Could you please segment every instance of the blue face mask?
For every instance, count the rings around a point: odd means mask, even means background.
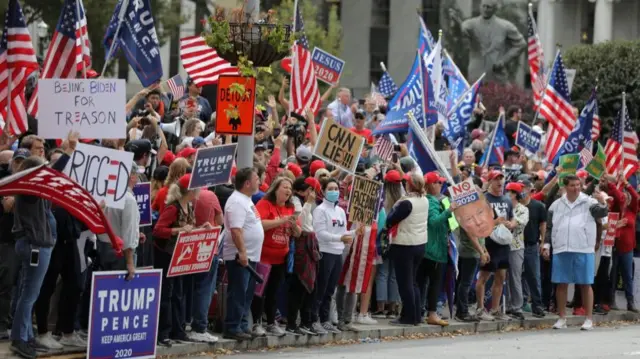
[[[332,203],[336,203],[338,201],[339,197],[339,191],[335,190],[330,190],[332,191],[327,191],[325,194],[325,199],[330,202]]]

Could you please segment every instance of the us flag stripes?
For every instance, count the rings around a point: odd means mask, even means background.
[[[625,178],[628,178],[636,172],[638,168],[638,159],[636,153],[636,148],[638,144],[638,138],[636,133],[632,126],[631,121],[626,103],[626,96],[623,92],[622,99],[622,107],[619,114],[614,123],[611,136],[607,142],[605,149],[605,153],[607,157],[606,165],[608,173],[617,175],[622,168]]]
[[[370,226],[365,226],[364,236],[357,236],[352,243],[349,255],[346,259],[340,277],[340,284],[345,286],[348,293],[366,293],[371,281],[371,277],[374,259],[377,257],[376,247],[377,227],[376,221]]]
[[[544,90],[545,83],[544,62],[544,58],[542,46],[537,32],[537,28],[532,9],[530,5],[528,13],[528,61],[530,72],[530,76],[534,99],[534,110],[538,105]]]
[[[237,68],[232,66],[229,62],[220,57],[215,50],[208,46],[205,41],[201,36],[191,36],[180,39],[180,57],[185,70],[196,85],[200,86],[217,83],[220,75],[224,74],[237,75],[238,73]]]
[[[174,99],[175,100],[179,99],[183,97],[185,92],[185,85],[183,81],[181,76],[179,74],[167,80],[167,85]]]
[[[307,108],[311,109],[316,114],[321,104],[320,96],[311,54],[309,50],[309,45],[308,40],[304,32],[304,25],[299,6],[298,1],[296,0],[295,5],[294,31],[298,37],[292,48],[293,54],[293,62],[290,89],[291,102],[290,104],[291,110],[301,114]]]
[[[392,142],[387,139],[385,135],[381,135],[383,136],[378,137],[375,143],[374,148],[374,154],[384,161],[391,161],[394,150],[394,146]]]

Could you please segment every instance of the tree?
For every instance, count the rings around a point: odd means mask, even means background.
[[[94,68],[100,71],[104,63],[105,55],[108,50],[103,47],[102,43],[105,32],[118,0],[83,0],[87,19],[88,34],[92,47],[92,59]],[[180,2],[171,0],[149,0],[153,11],[156,29],[160,43],[164,44],[176,29],[186,20],[184,16],[175,16],[180,13]],[[20,0],[28,24],[41,20],[50,26],[50,37],[58,21],[63,2],[63,0]],[[0,10],[3,15],[9,2],[0,6]],[[34,39],[37,34],[31,34]]]

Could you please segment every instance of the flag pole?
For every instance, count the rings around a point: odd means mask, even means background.
[[[295,110],[292,107],[293,104],[292,99],[293,95],[292,90],[292,85],[294,78],[293,74],[296,68],[295,62],[297,58],[295,49],[297,45],[296,42],[298,41],[294,41],[294,46],[293,44],[292,49],[291,62],[291,74],[289,84],[289,105],[288,112],[286,115],[286,119],[291,115],[289,114]],[[291,36],[295,35],[295,31],[297,24],[298,4],[298,0],[295,0],[294,5],[293,12],[293,24],[294,34]]]
[[[125,16],[126,10],[129,4],[129,0],[122,0],[120,11],[118,17],[118,24],[115,31],[113,39],[105,60],[102,70],[100,74],[100,78],[103,77],[109,62],[109,61],[113,55],[117,41],[117,38]]]
[[[7,88],[8,92],[6,112],[7,115],[5,120],[5,124],[3,132],[3,135],[7,136],[8,139],[10,135],[13,135],[11,128],[10,121],[10,117],[13,118],[13,116],[10,116],[11,112],[12,92],[12,70],[8,68],[7,67],[8,77],[8,81]],[[9,130],[9,132],[6,131]]]
[[[424,77],[423,70],[423,59],[421,58],[419,49],[417,49],[416,54],[418,58],[419,62],[419,70],[420,82],[422,82],[422,105],[423,129],[426,133],[427,130],[427,109],[428,103],[427,92],[424,85],[423,81]]]
[[[548,86],[550,82],[551,77],[551,73],[555,67],[558,57],[560,53],[560,49],[561,45],[557,44],[557,49],[555,57],[551,67],[547,74],[544,88],[542,89],[542,93],[538,102],[534,118],[532,124],[532,126],[536,125],[540,112],[540,108],[545,97],[546,93],[546,89]]]
[[[484,155],[484,160],[482,164],[480,165],[484,168],[488,168],[490,157],[491,159],[491,153],[495,144],[495,138],[497,133],[498,125],[499,127],[501,125],[501,121],[503,121],[504,115],[500,114],[497,122],[492,134],[491,140],[488,147],[483,155]]]
[[[441,161],[438,155],[433,148],[431,143],[426,136],[421,130],[420,126],[412,112],[408,112],[409,121],[409,125],[413,131],[419,138],[418,140],[423,143],[428,153],[436,164],[447,179],[451,185],[455,183],[449,172]]]
[[[456,102],[449,111],[447,118],[448,117],[457,109],[464,100],[465,98],[478,83],[485,77],[486,73],[483,73],[478,80],[463,93],[456,101]]]
[[[86,64],[84,60],[84,53],[85,43],[84,38],[85,40],[84,34],[82,30],[81,18],[80,16],[81,12],[80,9],[84,7],[81,2],[83,0],[76,0],[76,18],[77,22],[76,25],[80,31],[81,55],[82,73],[85,80],[87,77],[87,73]],[[85,16],[86,19],[86,13]],[[77,73],[77,68],[76,71]]]

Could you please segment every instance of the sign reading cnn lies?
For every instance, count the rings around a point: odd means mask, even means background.
[[[108,207],[120,209],[124,208],[124,197],[128,189],[129,176],[133,160],[133,153],[95,146],[78,143],[75,150],[65,168],[63,172],[83,187],[99,202],[104,201]]]
[[[361,152],[365,142],[365,138],[352,132],[331,119],[328,118],[324,120],[320,133],[319,138],[314,149],[314,155],[326,160],[348,172],[354,173],[356,169]]]
[[[72,130],[80,133],[81,138],[106,138],[121,139],[126,137],[126,115],[125,111],[126,97],[126,82],[121,79],[40,79],[38,83],[39,89],[39,98],[38,135],[47,139],[63,139]]]
[[[168,270],[167,277],[171,277],[189,274],[208,272],[212,265],[213,256],[217,253],[221,230],[221,226],[210,229],[200,229],[189,232],[181,232],[178,237],[177,241]]]
[[[353,223],[358,223],[366,225],[371,225],[374,221],[377,214],[376,209],[382,184],[360,176],[355,176],[352,186],[348,211],[348,220]]]

